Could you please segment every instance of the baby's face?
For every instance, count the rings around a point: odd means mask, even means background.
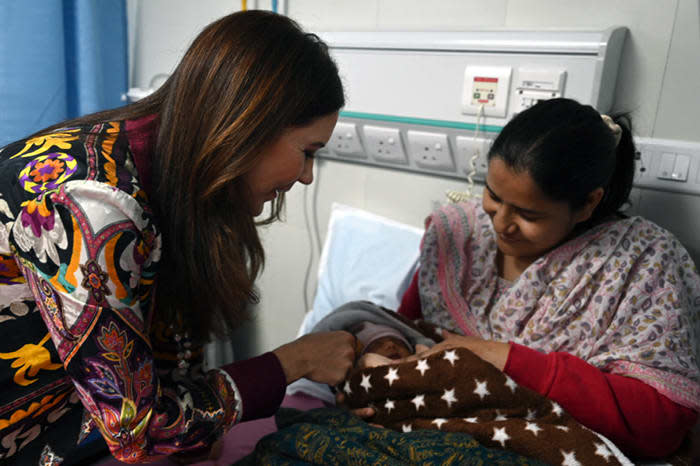
[[[365,353],[375,353],[391,359],[401,359],[412,354],[410,350],[405,343],[398,339],[390,336],[386,336],[378,339],[369,344],[365,349]]]

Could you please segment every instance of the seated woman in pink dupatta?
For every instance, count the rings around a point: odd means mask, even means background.
[[[424,319],[455,333],[429,351],[440,351],[450,346],[465,346],[521,384],[557,402],[582,424],[610,438],[626,453],[637,458],[667,456],[678,448],[696,421],[700,403],[698,359],[700,300],[700,277],[687,251],[670,232],[641,217],[626,217],[618,211],[627,202],[633,181],[635,149],[627,118],[611,118],[567,98],[544,101],[514,117],[500,133],[488,155],[489,167],[482,201],[448,205],[428,217],[418,270],[398,312],[408,317]]]

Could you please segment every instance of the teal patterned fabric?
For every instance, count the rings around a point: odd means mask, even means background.
[[[447,433],[430,430],[425,430],[403,433],[371,426],[349,412],[336,408],[320,408],[308,411],[281,408],[277,415],[278,431],[265,437],[258,443],[254,451],[235,465],[299,465],[304,464],[401,465],[411,464],[434,465],[543,465],[545,464],[507,451],[486,448],[478,443],[472,436],[462,433]]]

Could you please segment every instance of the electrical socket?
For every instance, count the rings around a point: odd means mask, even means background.
[[[337,122],[327,146],[331,150],[339,155],[356,158],[367,158],[365,153],[358,133],[356,124],[349,122]]]
[[[485,176],[488,170],[488,162],[487,158],[488,152],[493,141],[491,139],[462,136],[456,136],[456,151],[463,174],[468,175],[472,172],[472,159],[474,164],[474,173],[479,176]]]
[[[409,149],[412,159],[417,166],[425,169],[449,172],[454,172],[455,168],[446,133],[438,133],[409,130],[407,133]]]
[[[402,145],[399,129],[395,128],[364,125],[363,130],[367,151],[371,157],[378,161],[396,164],[407,164],[407,158]]]

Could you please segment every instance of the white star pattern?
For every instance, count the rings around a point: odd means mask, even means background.
[[[526,416],[525,419],[528,420],[534,420],[535,418],[535,411],[530,409],[529,408]]]
[[[576,459],[574,451],[568,452],[568,453],[562,450],[561,451],[561,452],[564,457],[564,459],[562,463],[562,466],[582,466],[582,464]]]
[[[612,454],[608,448],[603,444],[597,443],[593,444],[597,447],[596,448],[595,454],[605,458],[607,463],[608,459]]]
[[[349,381],[346,381],[344,385],[343,391],[348,395],[351,395],[352,393],[352,392]]]
[[[416,368],[416,370],[420,371],[422,376],[423,376],[426,371],[431,368],[428,366],[426,358],[418,361]]]
[[[525,430],[530,430],[536,437],[538,434],[538,432],[543,430],[535,423],[527,422],[526,425]]]
[[[424,395],[418,395],[411,400],[411,401],[415,406],[417,411],[421,408],[419,407],[425,406],[424,397]]]
[[[437,425],[437,426],[440,431],[442,424],[443,424],[447,422],[447,420],[443,418],[437,418],[433,420],[432,423]]]
[[[495,421],[506,421],[507,419],[507,417],[505,415],[501,414],[499,410],[496,410],[496,416],[494,420]]]
[[[506,428],[504,427],[502,428],[494,428],[494,435],[492,439],[493,441],[500,442],[502,447],[505,448],[505,442],[511,438],[506,432]]]
[[[370,382],[370,376],[368,373],[367,375],[363,374],[362,376],[362,380],[360,384],[364,389],[365,387],[366,392],[369,392],[369,389],[373,387],[372,386]]]
[[[454,366],[454,362],[460,358],[456,355],[456,350],[449,350],[451,351],[446,351],[443,357],[443,359],[449,360],[452,366]]]
[[[399,378],[398,373],[398,369],[396,368],[389,368],[387,374],[383,377],[388,380],[389,384],[389,386],[391,386],[394,380],[398,380]]]
[[[516,387],[517,389],[517,384],[513,379],[506,375],[506,381],[505,385],[511,389],[512,393],[515,393]]]
[[[390,413],[392,409],[396,408],[395,407],[395,403],[393,400],[387,399],[387,400],[384,405],[384,406],[387,410],[388,413]]]
[[[470,423],[476,423],[478,422],[478,418],[476,417],[472,417],[468,418],[464,418],[464,421]]]
[[[403,424],[402,426],[402,430],[404,433],[408,432],[412,432],[412,425],[410,424]]]
[[[558,416],[561,416],[563,412],[563,411],[560,405],[559,406],[556,402],[552,402],[552,412]]]
[[[568,432],[569,430],[570,429],[566,426],[555,426],[555,428],[556,428],[563,431]]]
[[[451,404],[458,401],[454,394],[455,394],[455,390],[454,388],[449,390],[445,389],[444,393],[441,398],[442,399],[447,403],[449,409],[450,406],[451,408]]]
[[[490,395],[490,393],[487,388],[487,381],[483,381],[483,382],[476,379],[475,378],[476,385],[476,389],[472,392],[474,393],[478,395],[479,395],[480,399],[483,400],[485,396]]]

